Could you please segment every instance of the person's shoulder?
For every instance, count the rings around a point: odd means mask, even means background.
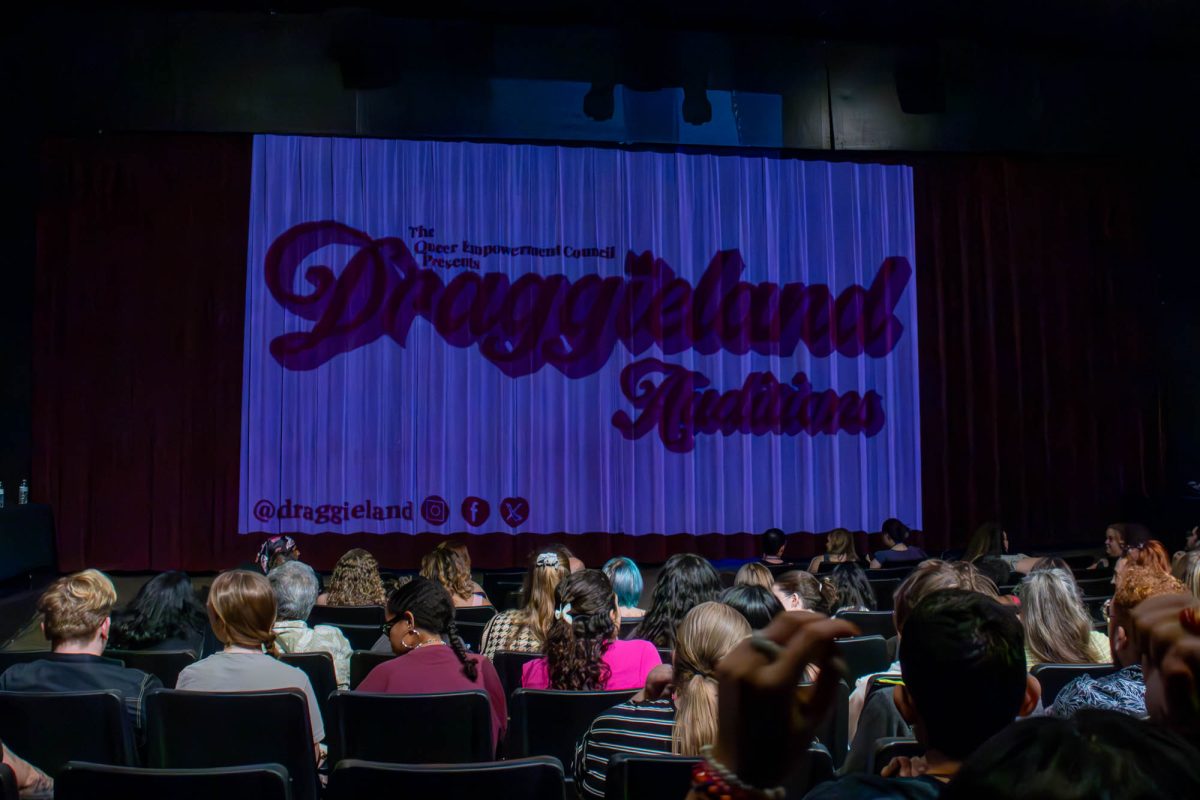
[[[943,785],[932,779],[924,778],[888,778],[872,775],[849,775],[819,785],[805,796],[806,800],[923,800],[939,797]]]

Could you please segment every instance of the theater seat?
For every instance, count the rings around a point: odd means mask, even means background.
[[[108,649],[103,653],[107,657],[121,660],[127,667],[140,670],[158,677],[165,688],[174,688],[179,674],[182,670],[197,660],[196,654],[190,650],[166,651],[144,651]]]
[[[914,757],[923,756],[926,749],[913,738],[895,737],[886,737],[877,740],[874,750],[868,760],[868,774],[879,775],[884,768],[896,757]]]
[[[562,765],[552,758],[532,757],[505,761],[454,765],[422,765],[383,763],[352,759],[340,761],[331,774],[325,800],[365,800],[369,798],[485,798],[489,800],[565,800],[565,783]]]
[[[886,641],[882,636],[873,635],[838,639],[835,643],[836,652],[845,662],[848,680],[853,681],[860,677],[873,673],[886,671],[890,665]]]
[[[135,757],[133,734],[121,695],[115,691],[94,692],[0,692],[0,740],[15,752],[53,777],[68,761],[78,760],[119,765],[133,765]]]
[[[879,635],[886,639],[896,635],[892,611],[846,611],[837,613],[837,618],[851,622],[856,625],[864,636]]]
[[[337,626],[346,625],[362,625],[380,627],[386,620],[385,609],[381,606],[372,605],[368,606],[327,606],[315,605],[310,612],[307,622],[311,626],[322,624]]]
[[[506,753],[515,757],[541,755],[557,757],[565,767],[573,763],[575,745],[598,715],[614,706],[627,700],[635,694],[634,690],[609,692],[518,689],[513,693],[509,708],[511,720],[506,745]]]
[[[392,653],[379,653],[368,650],[355,650],[351,656],[350,669],[351,673],[350,680],[350,689],[355,689],[375,667],[390,660],[396,656]]]
[[[605,800],[657,800],[661,798],[682,798],[687,795],[691,785],[691,769],[700,759],[694,756],[662,755],[639,755],[616,753],[609,761],[605,781]]]
[[[326,726],[332,764],[345,758],[408,763],[462,763],[488,761],[494,758],[495,748],[492,739],[491,707],[488,695],[482,691],[405,695],[338,691],[329,699],[330,715]]]
[[[257,800],[291,800],[288,771],[278,763],[206,769],[150,769],[102,765],[73,761],[68,763],[55,782],[55,800],[188,800],[200,800],[253,798]]]
[[[1119,668],[1113,664],[1037,664],[1030,670],[1030,674],[1037,678],[1042,687],[1042,705],[1046,707],[1052,705],[1059,692],[1070,682],[1081,675],[1089,675],[1096,678],[1111,674]]]
[[[326,651],[303,653],[282,653],[278,658],[284,663],[302,670],[310,680],[323,720],[328,720],[328,700],[330,695],[338,690],[335,666],[332,656]]]
[[[523,665],[528,662],[544,657],[539,653],[522,653],[506,651],[501,651],[494,654],[492,661],[507,697],[511,697],[512,693],[521,687],[521,680]]]

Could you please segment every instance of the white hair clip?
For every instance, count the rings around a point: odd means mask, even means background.
[[[555,619],[559,619],[565,621],[568,625],[573,624],[573,618],[569,612],[571,611],[571,603],[566,603],[565,605],[556,609],[554,613]]]
[[[536,567],[547,567],[556,568],[560,566],[560,560],[557,554],[553,552],[545,552],[538,555],[536,562]]]

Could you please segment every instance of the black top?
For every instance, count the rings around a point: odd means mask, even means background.
[[[130,720],[136,730],[141,730],[143,723],[143,703],[146,692],[163,687],[159,678],[136,669],[128,669],[118,660],[87,654],[50,653],[46,658],[31,662],[12,665],[0,675],[0,690],[20,692],[63,692],[116,690],[121,694]]]

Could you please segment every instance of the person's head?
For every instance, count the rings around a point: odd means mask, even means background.
[[[570,574],[570,551],[560,545],[548,545],[532,553],[523,586],[524,607],[522,611],[522,621],[535,635],[543,643],[554,617],[556,589],[561,581]]]
[[[914,726],[916,737],[930,750],[935,750],[951,760],[965,759],[985,741],[1017,718],[1033,712],[1040,700],[1040,686],[1026,672],[1022,626],[1013,609],[979,593],[960,589],[945,589],[931,593],[918,603],[907,619],[899,656],[904,685],[895,689],[894,700],[902,716]]]
[[[1185,550],[1190,551],[1200,550],[1200,526],[1194,526],[1185,534]]]
[[[1177,565],[1178,571],[1176,576],[1193,596],[1200,598],[1200,551],[1187,551]]]
[[[1018,795],[1023,800],[1089,800],[1101,797],[1111,800],[1142,800],[1146,798],[1179,798],[1200,796],[1200,756],[1190,743],[1161,727],[1119,712],[1085,709],[1066,719],[1043,716],[1011,724],[976,750],[941,794],[942,800],[1007,800]]]
[[[835,612],[845,609],[866,610],[873,611],[878,607],[874,591],[865,572],[859,564],[850,562],[837,565],[831,572],[830,579],[836,591]]]
[[[274,626],[277,610],[275,596],[266,575],[242,570],[232,570],[220,574],[214,579],[208,596],[207,609],[214,634],[225,645],[253,649],[265,649],[272,654],[276,654]]]
[[[753,562],[742,565],[737,571],[734,582],[734,586],[748,585],[759,586],[769,589],[773,585],[774,581],[771,571],[765,566],[759,563]]]
[[[270,536],[260,547],[256,558],[256,562],[264,575],[278,565],[290,560],[299,560],[300,552],[298,545],[291,536],[284,535]]]
[[[355,548],[346,552],[335,565],[330,581],[327,601],[329,606],[348,606],[383,605],[386,599],[377,561],[371,553],[361,548]]]
[[[625,608],[636,608],[640,602],[643,589],[643,579],[639,569],[634,561],[626,557],[614,557],[604,564],[603,571],[608,577],[612,585],[620,607]]]
[[[1131,628],[1133,610],[1145,599],[1159,595],[1183,593],[1186,589],[1177,579],[1154,568],[1139,566],[1124,570],[1117,578],[1116,589],[1108,609],[1108,633],[1114,662],[1125,667],[1139,662],[1143,654],[1135,647],[1134,640],[1128,635]]]
[[[611,583],[602,571],[585,569],[562,580],[556,590],[555,619],[548,632],[545,647],[551,690],[604,690],[612,671],[601,658],[617,634],[619,623],[619,613]]]
[[[306,621],[316,601],[319,591],[319,582],[315,573],[309,565],[299,561],[291,561],[280,565],[271,570],[267,577],[276,599],[277,610],[276,619],[280,621]]]
[[[911,531],[905,524],[898,519],[890,518],[883,522],[881,529],[883,536],[883,541],[886,547],[891,547],[898,544],[904,544],[908,541]]]
[[[776,577],[771,589],[786,611],[801,610],[813,611],[829,615],[837,598],[835,586],[827,579],[820,579],[805,571],[791,570]]]
[[[438,546],[450,550],[459,556],[468,575],[471,575],[472,565],[467,543],[461,542],[446,542]]]
[[[1150,539],[1150,532],[1144,525],[1137,523],[1112,523],[1107,528],[1105,534],[1105,546],[1106,554],[1111,558],[1120,558],[1128,548],[1143,545]]]
[[[187,573],[179,571],[168,571],[157,575],[143,585],[134,598],[124,610],[114,616],[110,631],[110,643],[113,647],[135,649],[147,648],[167,640],[191,638],[204,631],[206,616],[204,607],[197,597]]]
[[[55,580],[38,599],[37,609],[42,618],[42,630],[53,651],[68,648],[89,650],[99,655],[109,638],[110,617],[117,598],[115,589],[110,579],[98,570],[88,569]]]
[[[440,584],[454,596],[463,601],[470,600],[473,594],[473,587],[470,573],[459,554],[451,548],[439,546],[422,557],[419,575]]]
[[[1147,567],[1167,574],[1171,572],[1170,558],[1166,549],[1161,542],[1151,539],[1136,545],[1131,545],[1126,548],[1124,560],[1119,564],[1118,572],[1132,567]]]
[[[771,590],[758,585],[739,585],[724,590],[720,597],[720,602],[732,608],[743,616],[752,629],[759,630],[765,628],[775,616],[785,611],[783,605]]]
[[[431,641],[442,641],[452,648],[462,666],[463,673],[473,682],[478,678],[478,665],[468,655],[455,623],[453,602],[448,591],[438,583],[418,576],[393,591],[386,602],[387,622],[384,626],[394,654],[402,656]]]
[[[767,556],[781,557],[786,546],[786,535],[780,528],[768,528],[763,535],[763,554]]]
[[[939,590],[955,588],[976,592],[997,600],[999,595],[995,583],[981,573],[971,564],[965,561],[948,562],[942,560],[932,559],[920,563],[898,587],[893,596],[893,614],[896,631],[902,635],[904,626],[912,610],[928,595]]]
[[[586,569],[586,566],[582,559],[581,559],[573,555],[569,559],[569,569],[572,574]]]
[[[1071,567],[1063,558],[1056,556],[1047,556],[1038,559],[1031,568],[1031,572],[1057,569],[1067,573],[1072,573]]]
[[[830,556],[843,556],[846,561],[858,561],[858,556],[855,548],[853,536],[849,530],[842,528],[836,528],[827,534],[826,549]]]
[[[998,557],[1007,552],[1008,546],[1007,535],[999,521],[990,521],[984,523],[977,528],[969,540],[963,557],[963,561],[974,562],[986,557]]]
[[[715,743],[718,723],[716,668],[721,659],[751,633],[751,627],[739,613],[729,606],[713,602],[705,602],[690,610],[678,627],[673,657],[676,715],[672,736],[672,753],[679,755],[699,755],[701,747]],[[760,587],[735,587],[763,591]]]
[[[718,573],[706,559],[694,554],[686,553],[671,556],[660,571],[653,594],[650,608],[634,633],[633,637],[649,640],[659,647],[673,648],[676,628],[687,612],[702,602],[713,601],[717,599],[722,589]]]
[[[1024,625],[1026,648],[1035,663],[1085,664],[1093,662],[1090,644],[1091,620],[1070,573],[1055,569],[1033,571],[1024,578],[1015,591],[1021,602],[1020,616]]]

